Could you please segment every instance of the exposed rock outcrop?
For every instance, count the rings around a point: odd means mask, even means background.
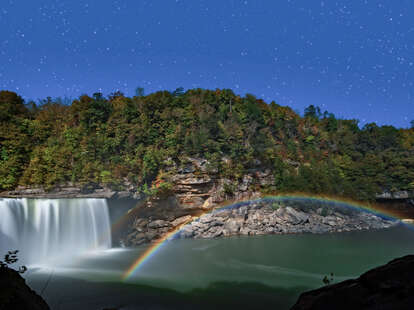
[[[261,190],[278,190],[275,186],[275,179],[271,171],[267,168],[257,159],[253,161],[254,165],[245,171],[243,176],[237,179],[228,179],[218,174],[217,168],[204,158],[185,157],[179,163],[169,158],[163,162],[162,169],[164,177],[163,181],[171,184],[170,195],[175,197],[179,207],[185,210],[205,210],[210,209],[227,200],[244,200],[256,198]],[[133,184],[126,179],[122,179],[115,187],[105,184],[84,184],[66,183],[47,190],[41,186],[27,187],[20,186],[16,189],[0,193],[0,197],[7,197],[16,198],[20,197],[37,198],[105,198],[109,199],[130,198],[139,200],[148,196],[142,190],[144,184]],[[389,192],[385,191],[376,195],[377,200],[386,204],[404,203],[404,208],[414,205],[414,191],[399,191]],[[287,159],[284,163],[297,169],[300,163]],[[230,158],[223,157],[220,164],[225,165],[231,162]],[[151,185],[157,187],[157,180]],[[153,201],[149,201],[148,206],[152,206]]]
[[[75,185],[71,184],[67,185],[66,184],[46,191],[43,187],[19,187],[14,190],[1,193],[1,197],[18,198],[22,197],[31,198],[109,198],[107,199],[117,197],[122,198],[131,196],[131,193],[127,192],[117,192],[109,188],[96,184],[85,186]]]
[[[401,191],[389,192],[387,191],[376,195],[376,199],[414,199],[414,191]]]
[[[265,199],[241,203],[234,207],[214,210],[200,216],[196,214],[190,215],[178,215],[171,214],[168,220],[166,216],[160,217],[142,215],[137,217],[131,226],[128,234],[123,243],[128,246],[132,246],[156,240],[170,231],[180,228],[175,237],[182,238],[214,238],[223,236],[244,235],[283,234],[308,233],[325,233],[387,228],[393,226],[396,222],[381,218],[373,214],[336,207],[297,206],[283,205],[270,199]]]
[[[258,161],[257,166],[251,169],[239,180],[232,180],[221,177],[219,177],[217,168],[213,167],[210,162],[202,158],[195,158],[187,157],[184,162],[179,165],[170,159],[164,162],[164,169],[166,176],[165,181],[171,184],[171,191],[170,195],[176,199],[179,207],[185,210],[203,210],[210,209],[223,201],[231,199],[238,200],[242,200],[257,197],[257,190],[263,187],[273,185],[274,179],[270,171],[260,166],[262,164]],[[26,187],[20,186],[14,190],[7,191],[0,193],[0,197],[21,198],[19,197],[36,198],[105,198],[109,199],[126,198],[131,198],[139,200],[147,196],[139,190],[142,184],[133,184],[124,179],[122,182],[116,188],[103,184],[82,184],[66,183],[47,190],[41,186]],[[149,201],[148,206],[152,206],[155,201]],[[230,160],[223,157],[223,164]],[[152,184],[154,187],[158,184]],[[152,198],[156,200],[157,196]]]
[[[18,272],[12,269],[5,267],[0,267],[0,310],[49,310],[50,308],[43,299],[32,290],[28,287],[24,280]]]
[[[396,259],[383,266],[373,269],[363,274],[357,279],[349,280],[315,290],[303,293],[299,298],[297,302],[292,308],[292,310],[327,310],[335,309],[339,310],[360,309],[380,309],[384,310],[399,309],[414,309],[414,254]]]

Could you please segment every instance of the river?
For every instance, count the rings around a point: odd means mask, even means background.
[[[359,276],[362,272],[400,256],[414,253],[414,231],[407,225],[399,225],[385,230],[317,235],[310,234],[237,237],[205,240],[197,239],[173,240],[167,242],[126,279],[122,278],[125,272],[150,246],[145,245],[132,249],[101,247],[108,243],[100,241],[100,246],[84,252],[65,252],[65,257],[52,264],[47,261],[32,262],[24,275],[29,285],[46,299],[52,309],[193,309],[197,308],[236,309],[288,309],[296,300],[300,292],[322,286],[322,278],[333,272],[333,282],[340,281]],[[100,229],[99,225],[88,230],[83,228],[89,234]],[[95,238],[84,237],[93,244],[99,243]],[[83,213],[66,211],[76,217]],[[72,221],[73,225],[84,225],[83,222]],[[73,247],[73,232],[68,246]],[[97,200],[90,209],[96,211]],[[85,201],[78,200],[78,203],[85,205]],[[70,208],[71,203],[61,207]],[[64,231],[73,231],[66,227]]]

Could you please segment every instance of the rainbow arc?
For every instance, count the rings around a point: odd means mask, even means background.
[[[318,202],[328,204],[333,204],[336,206],[362,211],[368,212],[387,219],[399,220],[406,224],[412,224],[411,220],[404,219],[397,214],[386,210],[376,205],[368,204],[364,204],[350,200],[325,196],[312,196],[301,194],[293,194],[289,195],[267,196],[259,199],[237,202],[213,209],[194,217],[178,226],[174,230],[170,231],[154,242],[147,248],[145,252],[140,255],[134,262],[124,273],[122,278],[124,281],[129,278],[157,253],[163,246],[178,235],[185,225],[198,220],[203,215],[220,211],[224,209],[228,209],[237,208],[244,205],[247,205],[261,201],[271,201],[280,202],[292,200],[306,203],[307,202]]]

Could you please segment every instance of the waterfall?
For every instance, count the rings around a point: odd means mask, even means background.
[[[21,264],[52,264],[60,259],[72,259],[77,255],[90,251],[109,248],[111,244],[111,236],[109,216],[107,202],[103,199],[0,199],[0,256],[4,255],[8,250],[19,250],[18,256]]]

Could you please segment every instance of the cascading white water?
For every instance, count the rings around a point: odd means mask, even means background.
[[[19,250],[19,258],[21,263],[28,264],[50,264],[59,259],[70,259],[80,254],[90,251],[109,248],[111,244],[111,236],[109,216],[107,202],[103,199],[24,199],[0,199],[0,256],[4,255],[9,250]]]

